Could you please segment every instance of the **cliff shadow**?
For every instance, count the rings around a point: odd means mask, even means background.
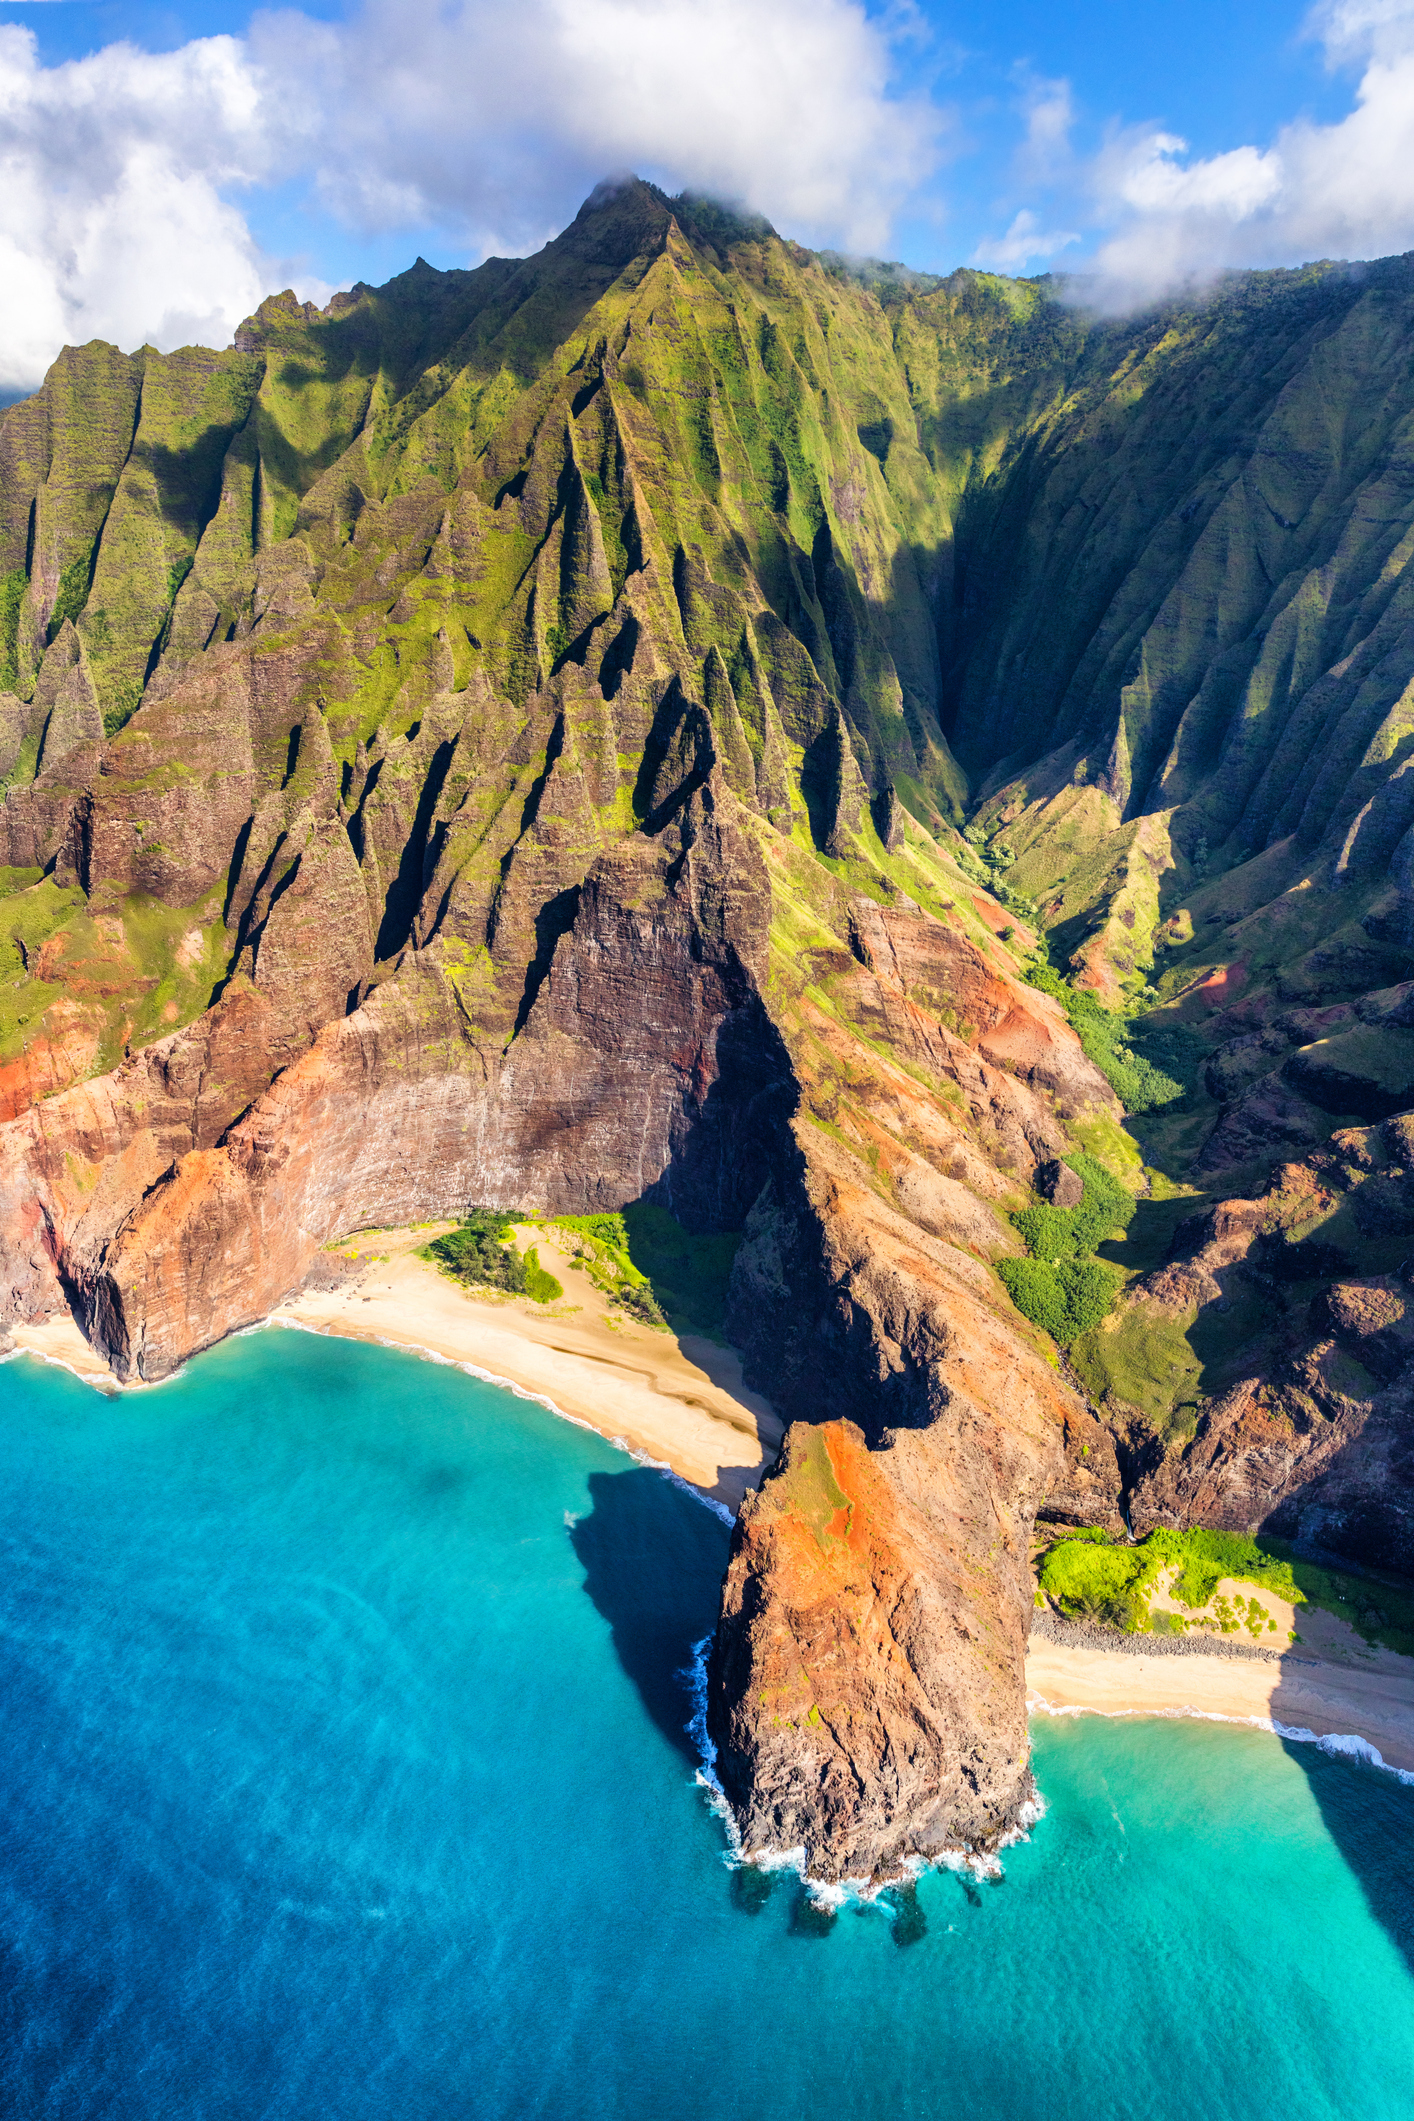
[[[1391,1503],[1383,1497],[1335,1492],[1322,1499],[1343,1458],[1356,1458],[1369,1426],[1330,1466],[1273,1513],[1299,1536],[1290,1564],[1313,1604],[1302,1610],[1305,1639],[1282,1656],[1268,1714],[1287,1730],[1333,1727],[1348,1737],[1348,1750],[1329,1751],[1309,1740],[1283,1739],[1284,1750],[1305,1776],[1326,1828],[1360,1885],[1370,1908],[1414,1973],[1414,1784],[1360,1756],[1370,1745],[1404,1771],[1414,1767],[1414,1639],[1414,1582],[1381,1569],[1401,1527],[1391,1524]]]
[[[685,1761],[696,1764],[698,1755],[685,1729],[694,1707],[682,1675],[692,1662],[692,1646],[715,1628],[731,1533],[712,1511],[655,1471],[637,1467],[621,1473],[592,1474],[588,1483],[593,1509],[570,1528],[569,1539],[585,1572],[584,1589],[609,1624],[616,1653],[654,1723]]]
[[[1361,1888],[1373,1917],[1386,1931],[1414,1975],[1414,1788],[1400,1781],[1398,1777],[1357,1757],[1333,1756],[1309,1741],[1282,1739],[1284,1750],[1306,1777],[1325,1827]],[[1279,1684],[1269,1708],[1273,1719],[1292,1728],[1305,1724],[1302,1700],[1293,1687],[1288,1703]]]
[[[799,1089],[789,1054],[758,993],[747,992],[723,1015],[716,1032],[716,1073],[700,1103],[688,1106],[675,1133],[668,1165],[642,1195],[643,1202],[666,1209],[684,1229],[695,1234],[741,1231],[749,1211],[770,1175],[793,1155],[789,1122],[799,1103]]]

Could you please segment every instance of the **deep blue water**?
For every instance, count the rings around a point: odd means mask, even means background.
[[[1047,1816],[993,1884],[933,1873],[911,1903],[820,1918],[793,1880],[730,1871],[682,1729],[690,1703],[675,1675],[711,1622],[728,1533],[701,1505],[599,1441],[503,1391],[395,1352],[273,1330],[221,1346],[163,1388],[110,1399],[25,1358],[0,1373],[0,2115],[242,2121],[402,2121],[531,2115],[629,2121],[785,2121],[828,2114],[1031,2121],[1289,2117],[1409,2121],[1414,2108],[1414,1788],[1255,1731],[1196,1723],[1042,1720],[1034,1736]]]

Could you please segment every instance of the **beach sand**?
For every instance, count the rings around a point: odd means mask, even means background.
[[[737,1353],[708,1339],[651,1329],[615,1310],[549,1230],[526,1228],[517,1232],[521,1247],[534,1242],[540,1262],[565,1286],[565,1301],[546,1307],[522,1298],[468,1291],[416,1254],[450,1223],[421,1229],[363,1232],[332,1249],[356,1266],[343,1286],[304,1289],[273,1313],[273,1322],[430,1352],[464,1364],[551,1403],[556,1410],[662,1464],[733,1512],[776,1455],[784,1427],[768,1401],[745,1387]]]
[[[1112,1715],[1185,1715],[1264,1720],[1321,1735],[1359,1735],[1375,1747],[1389,1766],[1414,1772],[1414,1659],[1368,1648],[1343,1624],[1325,1617],[1332,1631],[1341,1629],[1355,1647],[1332,1641],[1333,1655],[1314,1657],[1298,1648],[1274,1661],[1206,1656],[1137,1655],[1034,1641],[1026,1661],[1028,1700],[1034,1712],[1084,1709]]]
[[[6,1352],[30,1354],[68,1369],[89,1383],[109,1393],[121,1389],[106,1361],[91,1345],[74,1319],[67,1314],[32,1324],[19,1324],[10,1328],[5,1338]]]

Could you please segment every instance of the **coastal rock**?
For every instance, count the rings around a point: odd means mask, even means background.
[[[968,1577],[976,1542],[967,1514],[974,1482],[959,1478],[957,1443],[902,1431],[873,1452],[854,1423],[792,1426],[776,1467],[740,1512],[709,1676],[709,1723],[718,1747],[717,1766],[748,1856],[802,1849],[809,1876],[832,1881],[899,1878],[907,1860],[967,1848],[989,1849],[1021,1821],[1035,1794],[1027,1762],[1024,1701],[1016,1683],[1028,1622],[1024,1537],[992,1571],[991,1595],[979,1599]]]
[[[1032,1598],[1028,1547],[1037,1510],[1051,1490],[1065,1486],[1066,1433],[1089,1422],[1080,1399],[1021,1333],[992,1280],[968,1254],[910,1228],[870,1187],[859,1164],[797,1122],[800,1159],[780,1169],[750,1218],[733,1277],[730,1321],[746,1347],[750,1374],[770,1376],[778,1405],[795,1417],[779,1470],[742,1509],[709,1674],[708,1720],[723,1782],[749,1853],[804,1846],[811,1874],[825,1878],[895,1876],[908,1855],[991,1845],[1015,1824],[1030,1795],[1024,1720],[1024,1652]]]
[[[655,845],[614,850],[590,870],[518,1035],[504,1053],[474,1044],[440,952],[417,953],[359,1009],[330,1025],[218,1141],[177,1158],[114,1228],[53,1223],[66,1277],[118,1375],[163,1376],[200,1346],[261,1318],[303,1279],[322,1243],[350,1229],[459,1214],[469,1201],[578,1214],[652,1194],[696,1219],[739,1220],[765,1180],[772,1134],[794,1095],[787,1059],[762,1010],[751,972],[759,959],[765,904],[747,846],[738,848],[727,894],[716,836],[703,829],[686,861]]]

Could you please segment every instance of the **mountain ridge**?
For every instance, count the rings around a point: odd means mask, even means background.
[[[996,1842],[1030,1802],[1022,1681],[1033,1523],[1297,1517],[1405,1566],[1407,1396],[1395,1255],[1404,1207],[1402,1038],[1414,967],[1405,871],[1403,567],[1414,546],[1414,493],[1402,471],[1414,402],[1410,264],[1251,277],[1210,300],[1114,323],[1065,309],[1044,285],[964,272],[928,287],[852,274],[739,217],[632,182],[601,191],[539,256],[352,289],[320,311],[272,296],[224,354],[72,349],[0,428],[0,1318],[71,1308],[119,1375],[152,1377],[269,1311],[344,1231],[485,1206],[582,1213],[650,1198],[694,1230],[743,1230],[728,1313],[749,1372],[793,1423],[778,1467],[740,1513],[709,1695],[724,1779],[749,1848],[804,1845],[819,1876],[893,1875],[910,1855]],[[1262,1390],[1202,1351],[1232,1305],[1266,1305]],[[1108,1170],[1131,1232],[1092,1258],[1072,1204]],[[1063,1272],[1087,1291],[1063,1352],[1028,1295]],[[1286,774],[1282,804],[1255,846],[1253,795]]]

